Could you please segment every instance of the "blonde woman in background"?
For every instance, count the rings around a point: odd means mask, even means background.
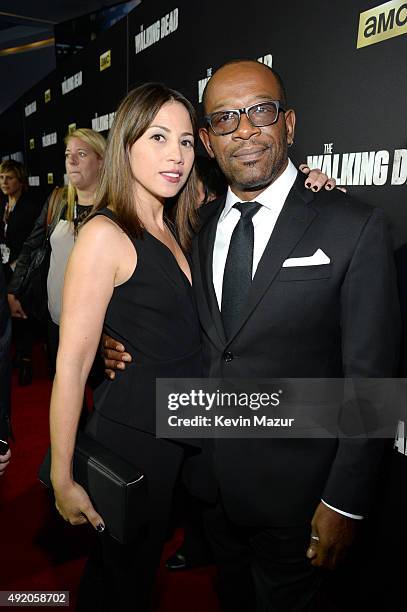
[[[94,195],[99,182],[99,178],[106,147],[106,141],[102,135],[89,128],[79,128],[65,138],[65,165],[69,184],[60,190],[60,195],[53,200],[53,210],[49,211],[50,197],[46,202],[31,234],[24,244],[16,264],[15,270],[8,287],[8,299],[12,317],[26,318],[26,315],[18,298],[22,281],[33,251],[41,245],[45,239],[49,222],[51,253],[47,284],[49,318],[48,329],[50,368],[54,372],[59,339],[59,329],[62,291],[66,265],[74,244],[76,228],[86,217],[91,210],[94,203]]]

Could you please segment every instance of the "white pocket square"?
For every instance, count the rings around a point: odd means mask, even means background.
[[[320,248],[311,256],[302,257],[294,258],[290,258],[285,260],[282,267],[312,266],[320,265],[329,264],[331,260]]]

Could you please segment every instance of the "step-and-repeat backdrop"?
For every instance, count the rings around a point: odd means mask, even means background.
[[[339,3],[316,0],[310,2],[259,0],[254,3],[214,0],[198,3],[185,0],[146,0],[128,16],[34,87],[0,118],[0,158],[12,156],[23,159],[28,168],[31,185],[43,196],[64,179],[63,155],[65,134],[76,127],[90,127],[107,135],[118,103],[129,89],[147,80],[163,81],[188,96],[199,110],[204,87],[214,70],[231,58],[252,58],[276,68],[285,79],[290,107],[296,108],[298,124],[295,145],[291,150],[293,160],[321,168],[360,199],[385,209],[390,219],[396,248],[407,242],[406,186],[407,180],[407,1],[395,0],[378,5],[377,1],[343,0]],[[391,491],[386,493],[393,517],[404,506],[404,532],[407,521],[406,490],[407,463],[406,446],[403,430],[399,428],[398,446],[393,450]],[[400,538],[403,530],[399,519]]]
[[[209,0],[199,4],[182,0],[157,0],[153,3],[145,1],[124,19],[34,87],[18,102],[0,117],[0,157],[16,157],[24,159],[31,176],[31,183],[42,193],[63,179],[63,138],[72,127],[88,126],[107,134],[117,104],[130,88],[147,80],[160,80],[182,91],[199,108],[203,89],[212,72],[225,61],[232,58],[249,57],[276,67],[286,81],[290,105],[296,109],[298,123],[295,146],[292,150],[293,158],[320,167],[359,198],[386,209],[392,222],[396,247],[407,241],[407,217],[404,213],[407,176],[407,114],[406,110],[407,72],[405,65],[407,54],[407,2],[396,0],[379,5],[361,0],[343,0],[339,6],[319,0],[310,3],[261,0],[252,5],[238,1],[232,4],[224,0]]]

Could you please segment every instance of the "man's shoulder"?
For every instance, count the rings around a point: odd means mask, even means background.
[[[227,196],[223,195],[208,203],[203,205],[198,209],[198,213],[199,221],[201,226],[214,216],[224,205],[226,197]]]
[[[318,212],[332,219],[341,220],[348,222],[365,222],[372,217],[381,217],[385,218],[385,214],[382,209],[362,201],[355,197],[343,192],[337,188],[331,191],[323,190],[315,194],[311,204]]]
[[[224,206],[226,196],[224,194],[213,201],[203,205],[198,209],[198,226],[194,238],[195,240],[199,233],[212,219],[216,218],[217,215]]]
[[[344,193],[341,189],[336,188],[332,190],[328,190],[323,188],[316,192],[307,188],[304,183],[304,175],[299,172],[298,173],[290,194],[295,195],[307,205],[314,209],[317,212],[332,218],[337,216],[346,218],[363,219],[369,218],[373,214],[383,214],[382,210],[358,199],[348,193]]]

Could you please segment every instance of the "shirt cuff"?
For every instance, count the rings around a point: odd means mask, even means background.
[[[327,503],[322,499],[323,500],[321,500],[324,505],[338,513],[350,518],[357,520],[363,520],[364,517],[360,515],[357,515],[346,512],[336,508]]]

